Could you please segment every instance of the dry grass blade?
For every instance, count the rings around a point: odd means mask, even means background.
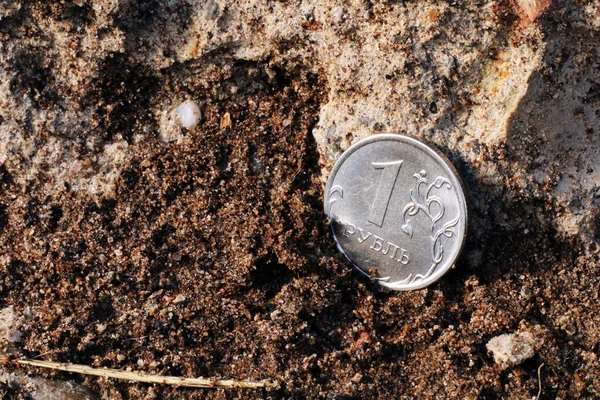
[[[255,389],[272,387],[276,387],[277,383],[267,380],[254,382],[250,381],[224,380],[216,380],[204,378],[187,378],[168,376],[153,375],[137,372],[130,372],[121,370],[105,368],[94,368],[89,366],[66,363],[60,363],[36,360],[27,359],[25,360],[15,360],[20,364],[58,370],[75,373],[132,381],[150,383],[154,383],[186,387],[203,388],[242,388]]]
[[[538,373],[538,393],[536,397],[536,400],[539,400],[542,392],[542,387],[541,374],[541,370],[545,363],[542,363],[538,368],[537,375]]]

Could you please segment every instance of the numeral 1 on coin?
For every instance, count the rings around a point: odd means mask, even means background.
[[[393,189],[395,185],[403,160],[387,162],[373,162],[372,165],[377,170],[381,169],[383,170],[374,201],[372,204],[368,221],[380,227],[382,227],[385,216]]]

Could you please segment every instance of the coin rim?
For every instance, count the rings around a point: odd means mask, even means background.
[[[394,290],[403,291],[419,290],[429,286],[441,279],[455,263],[463,251],[466,240],[468,227],[468,208],[465,193],[465,189],[463,181],[458,172],[452,163],[439,149],[428,145],[414,138],[396,133],[383,133],[373,135],[363,139],[353,144],[346,150],[342,154],[335,163],[330,173],[326,184],[323,204],[325,214],[329,219],[330,217],[327,213],[327,206],[329,198],[329,192],[338,171],[347,158],[360,148],[377,141],[393,141],[402,142],[420,149],[429,154],[443,166],[449,170],[452,179],[456,185],[459,199],[459,206],[462,210],[464,214],[464,224],[462,237],[459,249],[450,263],[433,278],[427,278],[417,285],[406,287],[396,285],[378,280],[377,281],[380,285]],[[358,266],[346,253],[339,242],[334,230],[333,225],[330,221],[330,226],[337,248],[351,263],[359,272],[373,280],[370,275]]]

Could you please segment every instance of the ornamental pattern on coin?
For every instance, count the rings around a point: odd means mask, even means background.
[[[339,250],[361,271],[377,280],[384,286],[398,290],[411,290],[423,288],[438,280],[453,264],[459,255],[466,237],[467,209],[462,183],[453,166],[444,155],[415,139],[396,134],[379,134],[360,141],[349,148],[336,163],[327,182],[324,203],[325,212],[331,221],[333,233]]]

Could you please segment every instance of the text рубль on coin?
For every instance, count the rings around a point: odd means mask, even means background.
[[[343,225],[343,236],[350,238],[351,236],[356,238],[359,244],[363,244],[371,250],[375,252],[379,252],[404,265],[408,264],[410,261],[407,250],[370,232],[351,223],[337,221],[337,223]]]

